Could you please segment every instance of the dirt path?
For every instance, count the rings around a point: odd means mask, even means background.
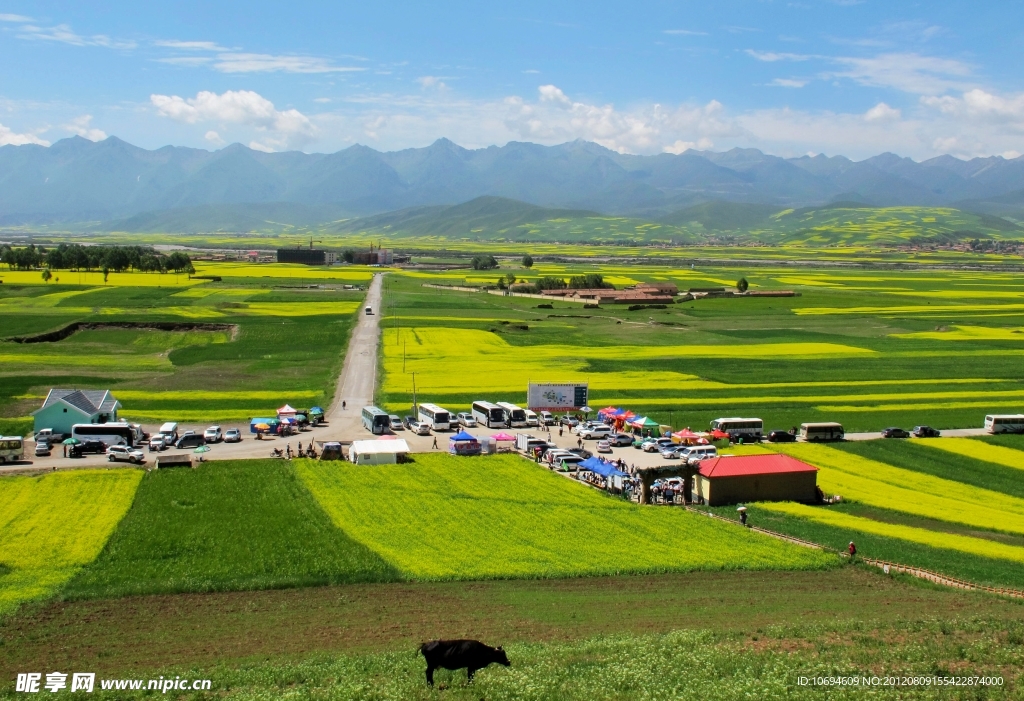
[[[376,274],[370,284],[363,306],[372,308],[373,314],[360,313],[358,322],[352,330],[342,372],[339,377],[333,403],[327,413],[327,420],[334,434],[349,439],[356,437],[361,426],[360,411],[362,407],[373,404],[376,375],[377,350],[379,345],[383,274]]]

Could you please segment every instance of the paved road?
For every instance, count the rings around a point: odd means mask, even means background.
[[[214,444],[205,456],[205,460],[268,457],[274,447],[282,449],[289,443],[294,451],[297,441],[307,446],[311,441],[346,440],[362,437],[361,408],[372,403],[375,385],[376,361],[380,330],[382,275],[377,273],[372,280],[362,307],[370,306],[375,313],[371,315],[360,313],[356,324],[352,331],[342,371],[339,377],[333,404],[327,411],[327,425],[286,438],[271,438],[261,441],[253,440],[246,424],[223,424],[223,428],[236,427],[241,429],[244,437],[240,444]],[[0,467],[0,474],[13,472],[91,467],[122,467],[124,463],[109,463],[105,455],[92,455],[73,460],[63,457],[62,446],[56,446],[50,457],[34,458],[34,443],[28,441],[26,445],[26,456],[30,460],[14,465]],[[190,425],[180,424],[179,433],[190,429],[201,433],[208,425]],[[193,452],[188,450],[168,449],[158,455],[166,455]],[[157,454],[145,450],[148,464],[152,465]],[[155,426],[144,426],[147,431],[157,431]]]

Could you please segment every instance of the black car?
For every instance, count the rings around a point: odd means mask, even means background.
[[[402,422],[406,429],[412,429],[414,424],[418,424],[418,419],[414,416],[410,415],[406,415]]]
[[[890,427],[885,429],[881,433],[882,437],[887,438],[910,438],[910,433],[898,427]]]
[[[940,431],[929,426],[915,426],[912,432],[913,437],[922,438],[940,437]]]
[[[593,457],[593,453],[585,449],[577,448],[570,448],[569,451],[570,452],[580,456],[581,458],[586,459]]]
[[[100,454],[105,453],[107,447],[102,441],[91,439],[71,446],[69,453],[69,457],[79,457],[85,454]]]
[[[205,436],[194,433],[187,433],[180,438],[174,446],[179,449],[195,448],[206,444]]]
[[[792,442],[796,442],[796,434],[790,431],[778,430],[772,430],[767,437],[768,442],[779,443]]]

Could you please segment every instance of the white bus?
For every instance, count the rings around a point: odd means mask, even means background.
[[[364,427],[373,434],[379,435],[387,433],[390,428],[390,416],[381,409],[375,406],[363,407],[361,414]]]
[[[761,439],[763,428],[763,421],[758,418],[720,418],[711,422],[711,429],[721,431],[729,434],[732,439],[740,437]]]
[[[986,431],[993,434],[1002,433],[1024,433],[1024,414],[1016,415],[986,415],[984,427]]]
[[[527,427],[527,418],[524,410],[518,406],[505,402],[498,402],[498,406],[502,408],[505,412],[506,426],[513,428]]]
[[[475,401],[472,405],[471,409],[473,417],[480,426],[484,426],[488,428],[501,428],[506,426],[504,410],[499,405],[484,401]]]
[[[844,439],[845,433],[842,425],[838,423],[828,422],[821,423],[803,423],[800,427],[800,437],[805,441],[811,442],[824,441],[838,441]]]
[[[0,437],[0,464],[19,461],[24,458],[24,442],[22,437],[16,436],[11,436],[7,437]]]
[[[450,412],[442,407],[428,403],[419,405],[419,420],[428,424],[432,430],[439,431],[448,431],[452,422]]]
[[[122,422],[115,423],[91,424],[75,424],[72,428],[72,437],[84,442],[88,440],[99,440],[107,447],[115,445],[124,445],[130,448],[135,446],[137,435],[135,429],[129,424]]]

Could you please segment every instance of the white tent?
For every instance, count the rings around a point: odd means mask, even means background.
[[[406,455],[411,451],[405,439],[396,439],[394,440],[370,440],[354,441],[349,450],[349,458],[353,463],[363,465],[392,464],[397,463],[400,455]]]

